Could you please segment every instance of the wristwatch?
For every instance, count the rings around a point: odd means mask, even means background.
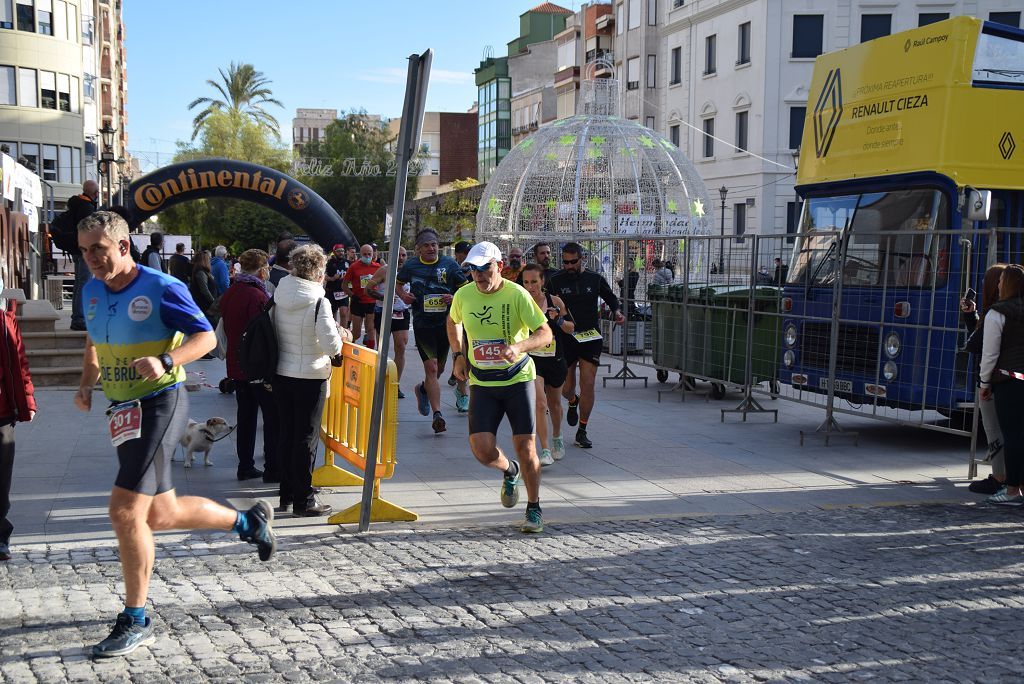
[[[456,351],[452,353],[452,356],[453,362],[458,358],[461,356],[465,356],[464,355],[462,351]]]
[[[172,358],[168,353],[163,353],[158,356],[158,358],[165,370],[165,373],[171,373],[174,367],[174,363]]]

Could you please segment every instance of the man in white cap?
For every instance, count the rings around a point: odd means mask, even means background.
[[[460,381],[469,378],[471,386],[469,406],[469,440],[474,456],[483,465],[501,470],[504,475],[500,493],[501,504],[510,509],[518,503],[520,477],[525,480],[528,497],[526,516],[520,531],[538,533],[543,530],[539,496],[541,478],[540,464],[535,445],[535,367],[528,352],[544,347],[552,341],[552,333],[545,315],[529,293],[521,286],[502,277],[502,254],[491,242],[480,242],[472,248],[463,264],[470,272],[475,285],[463,287],[455,293],[447,321],[447,331],[454,358],[454,374]],[[510,459],[496,446],[496,432],[504,416],[509,420],[518,461]]]

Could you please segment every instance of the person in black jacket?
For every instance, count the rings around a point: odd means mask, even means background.
[[[598,273],[585,270],[582,245],[571,241],[562,248],[563,269],[551,276],[548,282],[547,291],[563,300],[575,323],[574,333],[564,336],[565,356],[568,367],[568,377],[563,387],[562,395],[568,400],[567,423],[571,426],[579,425],[574,443],[581,448],[589,448],[593,446],[587,434],[587,426],[594,406],[596,374],[602,349],[602,337],[599,331],[598,299],[603,300],[610,310],[616,323],[625,324],[625,318],[619,310],[619,301],[606,280]],[[576,372],[578,366],[580,393],[576,394]]]
[[[72,305],[71,330],[85,331],[86,327],[81,297],[81,289],[91,276],[91,272],[80,254],[73,254],[72,259],[74,264],[75,276]],[[74,224],[77,226],[80,221],[95,212],[98,208],[99,187],[95,180],[87,180],[83,185],[81,194],[68,199],[67,204],[68,211],[72,212]]]
[[[184,243],[177,243],[175,253],[169,259],[169,274],[188,284],[191,270],[191,263],[184,253],[185,249]]]
[[[961,300],[961,319],[969,335],[963,348],[973,355],[975,373],[977,378],[980,374],[981,353],[983,349],[984,315],[999,298],[998,289],[999,278],[1007,265],[998,263],[987,270],[983,278],[980,317],[975,300],[966,298]],[[978,405],[988,444],[988,449],[984,461],[991,463],[992,472],[986,479],[973,482],[968,486],[971,492],[991,495],[999,491],[1005,482],[1006,476],[1002,436],[994,401],[979,401]]]
[[[208,319],[211,325],[215,328],[219,319],[214,305],[216,300],[213,294],[215,288],[211,271],[211,256],[207,249],[196,252],[193,261],[189,290],[196,304]]]
[[[1024,505],[1024,425],[1020,415],[1024,400],[1024,297],[1024,267],[1012,263],[1004,269],[999,280],[999,300],[985,314],[983,348],[980,373],[980,397],[984,402],[994,398],[996,411],[1003,434],[1003,449],[1006,468],[1006,486],[987,500],[992,503],[1017,506]]]

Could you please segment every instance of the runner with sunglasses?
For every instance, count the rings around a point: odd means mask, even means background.
[[[508,508],[515,507],[519,498],[518,484],[520,477],[524,478],[528,497],[526,516],[520,531],[538,533],[544,530],[539,500],[540,466],[535,444],[536,369],[529,353],[547,346],[554,339],[546,317],[532,297],[523,287],[501,277],[501,251],[491,242],[480,242],[472,248],[464,263],[471,270],[474,286],[466,286],[455,293],[447,323],[448,341],[455,352],[454,373],[459,380],[470,379],[469,440],[474,456],[483,465],[501,470],[504,475],[500,493],[501,503]],[[518,461],[510,459],[495,445],[497,430],[504,416],[508,417]]]
[[[449,349],[449,338],[445,327],[453,295],[468,280],[459,264],[450,257],[439,254],[437,234],[427,228],[416,235],[416,256],[405,261],[397,273],[398,296],[405,301],[411,300],[401,292],[406,283],[410,286],[413,315],[412,325],[416,346],[422,360],[425,374],[424,381],[415,386],[414,390],[420,414],[427,417],[433,411],[432,428],[435,434],[446,432],[446,423],[441,412],[439,378],[443,372]],[[464,379],[456,384],[456,406],[460,413],[469,406]],[[370,280],[368,286],[372,288],[383,282],[387,271],[381,268]]]
[[[584,270],[582,246],[574,242],[565,244],[562,251],[562,270],[551,276],[546,290],[562,299],[575,324],[574,333],[563,336],[565,357],[568,365],[568,376],[561,393],[568,400],[567,423],[571,426],[579,425],[575,438],[575,445],[589,450],[593,445],[587,434],[587,427],[594,406],[596,375],[602,350],[602,337],[599,331],[598,299],[603,300],[611,310],[616,323],[623,324],[625,319],[619,308],[619,301],[605,278],[598,273]],[[576,392],[576,376],[577,366],[579,370],[579,393]]]

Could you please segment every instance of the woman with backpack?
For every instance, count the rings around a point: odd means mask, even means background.
[[[211,268],[211,258],[209,250],[200,250],[194,255],[191,276],[189,284],[189,290],[196,304],[204,313],[212,326],[216,327],[219,318],[215,305],[216,298],[213,293],[215,289]]]
[[[352,340],[349,330],[340,330],[332,315],[330,303],[325,300],[324,282],[327,258],[319,245],[307,244],[295,248],[287,255],[292,274],[282,278],[274,291],[271,313],[277,335],[278,352],[277,373],[272,385],[273,394],[278,410],[279,439],[277,453],[281,463],[280,511],[292,506],[296,516],[323,516],[331,512],[331,506],[316,501],[311,480],[321,419],[332,369],[331,359],[341,353],[343,344]]]

